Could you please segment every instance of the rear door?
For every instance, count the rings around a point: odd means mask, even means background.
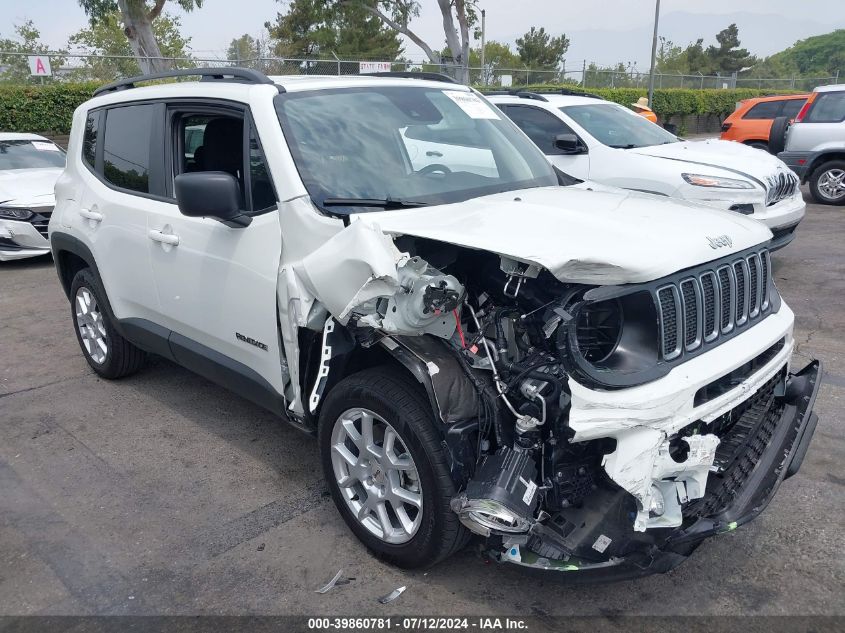
[[[573,134],[578,136],[573,129],[557,116],[543,109],[532,106],[511,104],[496,104],[543,152],[553,165],[569,175],[582,180],[590,179],[590,158],[587,152],[576,154],[569,154],[555,147],[555,138],[561,134]],[[586,151],[587,145],[583,144]]]
[[[133,319],[155,320],[160,306],[151,273],[146,223],[146,216],[165,206],[161,134],[163,122],[164,104],[148,102],[143,103],[128,103],[91,112],[88,117],[79,170],[81,179],[85,181],[79,199],[63,213],[62,223],[74,228],[93,253],[114,315],[120,320]]]
[[[196,364],[208,361],[229,366],[236,373],[255,372],[280,393],[282,388],[276,302],[276,292],[281,243],[276,197],[267,166],[248,108],[228,103],[205,102],[200,104],[177,104],[167,108],[165,129],[168,202],[149,214],[147,220],[147,246],[161,306],[158,322],[172,331],[171,342],[177,360],[202,373],[210,373]],[[236,177],[241,185],[243,210],[253,218],[249,226],[234,229],[212,218],[183,216],[173,196],[173,178],[188,171],[225,171]],[[180,358],[180,354],[191,354],[191,358]]]

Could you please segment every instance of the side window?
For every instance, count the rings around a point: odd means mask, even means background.
[[[560,134],[574,133],[572,129],[565,123],[552,114],[539,109],[528,106],[504,105],[505,112],[524,133],[547,155],[561,153],[554,145],[555,137]]]
[[[109,108],[106,113],[105,133],[103,140],[103,175],[106,181],[118,187],[149,194],[150,150],[150,142],[153,132],[153,119],[156,109],[153,104]]]
[[[91,169],[95,169],[96,152],[98,132],[100,116],[100,111],[88,113],[86,120],[82,146],[82,156],[84,161]]]
[[[806,100],[804,99],[792,99],[784,102],[783,108],[780,116],[784,116],[791,119],[795,118],[800,110],[803,106]]]
[[[206,108],[200,111],[190,112],[179,108],[173,115],[171,129],[174,137],[169,145],[173,153],[173,176],[188,172],[221,171],[229,173],[238,180],[242,196],[242,207],[247,213],[262,211],[275,206],[276,199],[266,162],[257,137],[251,125],[247,124],[241,113],[229,110]],[[248,153],[245,157],[246,142],[248,140]]]
[[[272,207],[277,203],[276,198],[265,159],[253,127],[249,125],[249,175],[252,212],[259,212]]]
[[[826,92],[818,95],[814,101],[805,121],[816,123],[837,123],[845,120],[845,92]]]
[[[742,118],[755,120],[764,119],[773,119],[779,117],[784,101],[770,101],[768,102],[762,102],[753,106]]]

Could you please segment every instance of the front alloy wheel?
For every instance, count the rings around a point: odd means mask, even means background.
[[[400,367],[373,367],[345,377],[329,390],[319,412],[318,440],[323,471],[337,510],[356,537],[379,557],[402,568],[417,568],[433,565],[463,547],[469,535],[449,505],[457,492],[443,440],[444,424],[434,416],[426,394],[415,380]]]
[[[399,544],[407,542],[416,534],[421,522],[423,497],[414,461],[395,429],[375,412],[362,408],[354,408],[343,412],[335,422],[331,440],[332,448],[332,462],[336,483],[340,487],[344,500],[361,525],[374,536],[388,543]]]

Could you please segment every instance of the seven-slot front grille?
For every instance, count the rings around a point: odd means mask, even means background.
[[[693,352],[703,345],[729,335],[737,328],[748,326],[759,321],[769,308],[769,296],[770,260],[768,251],[764,249],[759,252],[745,253],[728,259],[713,263],[712,267],[696,270],[676,281],[659,286],[655,297],[658,308],[662,359],[669,361],[674,360],[686,352]]]

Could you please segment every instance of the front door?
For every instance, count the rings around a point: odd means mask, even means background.
[[[243,210],[253,218],[247,227],[232,228],[213,218],[188,217],[181,214],[174,198],[148,217],[147,226],[150,257],[161,308],[159,323],[172,331],[171,344],[179,361],[179,347],[190,349],[194,355],[208,356],[213,363],[233,366],[236,372],[255,372],[280,394],[283,390],[280,366],[280,345],[277,321],[276,293],[281,244],[276,198],[264,157],[247,108],[228,105],[179,105],[168,108],[166,120],[168,191],[173,196],[173,177],[185,172],[224,171],[236,176],[241,186]]]
[[[555,138],[561,134],[575,134],[571,127],[552,113],[537,107],[525,105],[502,104],[498,106],[543,152],[551,163],[566,174],[581,180],[588,180],[590,176],[590,158],[587,152],[575,154],[567,154],[555,146]]]

